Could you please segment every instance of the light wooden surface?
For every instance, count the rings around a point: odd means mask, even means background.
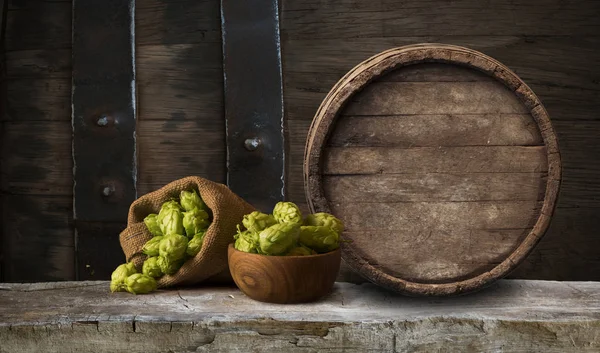
[[[0,284],[0,352],[54,352],[67,353],[79,351],[110,352],[125,350],[135,352],[322,352],[526,352],[568,353],[597,352],[600,348],[600,284],[591,282],[555,282],[503,280],[483,292],[456,298],[417,299],[397,295],[370,284],[357,285],[345,283],[335,283],[333,294],[316,303],[289,305],[264,304],[250,299],[234,288],[193,288],[165,291],[136,296],[126,293],[110,294],[108,282],[79,282],[24,284]]]

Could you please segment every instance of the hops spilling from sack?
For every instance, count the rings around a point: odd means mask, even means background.
[[[341,233],[343,232],[344,226],[340,220],[331,214],[323,213],[310,214],[303,219],[300,209],[292,202],[280,202],[275,205],[272,214],[267,214],[256,211],[244,216],[241,227],[238,223],[238,233],[234,236],[235,242],[234,247],[240,251],[259,254],[277,256],[300,256],[311,255],[333,251],[339,247]]]
[[[138,273],[133,263],[121,264],[112,274],[110,287],[112,292],[125,291],[135,294],[143,294],[151,292],[157,289],[156,280],[164,275],[174,275],[184,263],[195,256],[200,252],[206,232],[212,221],[211,211],[206,205],[195,189],[190,191],[182,191],[178,200],[171,200],[163,203],[158,214],[151,214],[144,218],[145,225],[153,236],[143,247],[143,252],[147,257],[143,264],[142,273]]]

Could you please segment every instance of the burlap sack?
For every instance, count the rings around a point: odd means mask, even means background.
[[[127,227],[120,235],[120,243],[128,262],[133,261],[138,269],[141,270],[143,262],[147,257],[141,252],[143,245],[153,237],[142,220],[150,213],[158,213],[163,202],[167,201],[172,198],[178,198],[182,190],[196,189],[208,207],[212,210],[213,220],[205,236],[201,250],[193,259],[187,260],[175,275],[163,275],[158,282],[159,288],[179,285],[190,285],[204,281],[216,275],[222,277],[224,272],[228,271],[227,248],[237,230],[236,225],[240,223],[244,215],[256,210],[224,185],[198,177],[187,177],[168,184],[157,191],[144,195],[132,203],[129,210]]]

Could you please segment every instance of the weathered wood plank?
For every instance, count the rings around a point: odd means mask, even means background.
[[[173,1],[151,0],[138,0],[136,4],[136,42],[137,46],[152,44],[186,44],[208,42],[221,43],[221,27],[219,2],[211,0],[177,0]]]
[[[164,80],[183,81],[193,81],[198,82],[198,88],[202,88],[205,83],[216,82],[222,82],[223,78],[222,63],[222,49],[220,43],[194,43],[190,44],[149,45],[137,46],[136,51],[136,78],[138,83],[149,84],[154,82],[157,84],[164,84]]]
[[[339,174],[361,174],[416,173],[505,173],[509,172],[528,173],[539,173],[546,172],[548,168],[545,147],[541,146],[491,146],[486,148],[476,147],[423,147],[417,148],[341,147],[325,149],[324,174],[330,175]]]
[[[513,92],[504,87],[500,83],[489,81],[491,82],[456,82],[422,83],[384,82],[374,83],[368,86],[359,94],[353,97],[344,110],[343,115],[391,115],[414,114],[519,114],[527,112],[525,107],[518,101]]]
[[[370,116],[346,116],[338,117],[335,128],[329,141],[330,146],[384,146],[407,147],[432,146],[458,146],[515,145],[519,146],[538,145],[544,145],[538,128],[530,114],[495,114],[491,113],[482,115],[453,115],[449,114],[437,115]],[[434,109],[443,110],[443,106]],[[410,109],[405,106],[400,109]],[[429,101],[425,99],[424,105]],[[421,108],[420,110],[433,108]]]
[[[224,123],[220,119],[202,120],[185,120],[183,114],[173,114],[171,120],[163,121],[142,120],[138,122],[137,138],[139,154],[138,194],[142,195],[155,190],[174,180],[192,175],[203,177],[221,183],[225,183],[226,177],[225,157],[226,158]]]
[[[359,232],[345,232],[343,236],[361,250],[362,256],[371,259],[378,258],[377,264],[370,260],[370,264],[390,275],[412,281],[430,283],[435,283],[474,277],[495,267],[514,251],[519,241],[525,237],[531,229],[466,229],[452,232],[434,229],[419,229],[379,230]],[[436,253],[435,259],[428,259],[423,252],[415,252],[415,248],[426,248],[431,254]],[[379,247],[367,246],[374,243],[387,245]]]
[[[63,122],[4,122],[4,135],[0,141],[1,145],[0,152],[2,156],[0,162],[2,166],[1,183],[1,190],[13,194],[72,195],[73,190],[72,171],[73,163],[71,153],[71,125],[69,121]]]
[[[459,174],[431,173],[418,173],[420,174],[368,175],[340,175],[324,176],[323,181],[326,197],[331,202],[349,203],[354,202],[388,202],[481,201],[514,201],[543,200],[545,191],[546,173],[493,173]]]
[[[184,119],[205,121],[220,120],[224,126],[223,111],[223,89],[222,76],[220,80],[202,81],[191,79],[180,80],[174,79],[169,79],[145,81],[140,82],[138,87],[140,106],[139,112],[140,120],[171,120],[173,115],[183,116]]]
[[[53,289],[45,286],[36,290],[30,285],[2,285],[0,292],[0,302],[11,304],[0,307],[0,313],[6,319],[0,326],[1,352],[69,352],[93,345],[96,352],[113,352],[115,348],[127,346],[130,352],[194,351],[203,352],[259,351],[296,352],[319,351],[360,353],[364,352],[445,351],[483,352],[496,350],[500,347],[509,352],[542,350],[549,353],[594,352],[598,350],[600,325],[597,283],[523,281],[501,281],[489,290],[465,297],[446,299],[419,299],[396,296],[371,284],[357,285],[337,283],[331,296],[319,302],[293,306],[283,312],[279,307],[250,300],[235,289],[219,288],[164,291],[144,296],[108,293],[108,282],[85,282],[74,288]]]
[[[520,229],[533,227],[533,222],[540,210],[541,203],[537,201],[485,201],[463,202],[420,202],[376,203],[367,201],[345,204],[331,203],[332,212],[344,222],[349,232],[370,231],[383,229],[396,231],[400,230],[404,233],[411,232],[415,235],[422,231],[439,230],[450,234],[455,231],[474,229]],[[470,216],[468,217],[456,217],[461,214]]]
[[[23,3],[24,7],[18,6],[14,6],[20,1],[12,1],[11,6],[7,14],[6,51],[37,49],[65,49],[71,47],[71,20],[72,4],[70,1],[66,2],[31,2]]]
[[[71,280],[75,280],[74,261],[74,242],[72,226],[72,198],[68,196],[28,196],[3,194],[2,199],[2,207],[4,211],[2,215],[1,230],[4,235],[2,247],[3,260],[4,282],[31,282]]]
[[[406,1],[399,3],[393,0],[384,0],[357,7],[350,2],[311,1],[307,5],[303,2],[293,5],[293,1],[284,1],[282,19],[289,38],[301,39],[412,36],[427,36],[444,34],[449,36],[466,35],[475,35],[479,36],[500,35],[595,35],[599,26],[594,18],[600,11],[600,6],[596,3],[577,1],[566,4],[558,0],[535,1],[524,3],[483,3],[476,0],[462,1],[458,3],[441,3],[436,0],[421,1],[417,0]],[[561,23],[560,29],[549,24],[553,23]],[[354,25],[347,26],[348,22]]]
[[[71,65],[72,53],[70,49],[33,49],[31,50],[10,51],[6,53],[7,78],[34,78],[45,79],[52,78],[71,79]]]
[[[70,95],[71,82],[70,78],[45,78],[43,79],[12,79],[7,82],[7,114],[1,120],[28,121],[71,121],[71,93]]]

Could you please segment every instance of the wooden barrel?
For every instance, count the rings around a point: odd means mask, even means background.
[[[372,282],[395,291],[411,295],[455,295],[480,289],[507,274],[521,262],[544,235],[554,210],[560,183],[561,167],[557,141],[546,110],[530,88],[510,69],[484,54],[462,47],[437,44],[422,44],[387,50],[361,63],[344,76],[331,90],[317,111],[308,135],[304,161],[305,189],[311,212],[332,212],[346,223],[342,257],[351,268]]]

